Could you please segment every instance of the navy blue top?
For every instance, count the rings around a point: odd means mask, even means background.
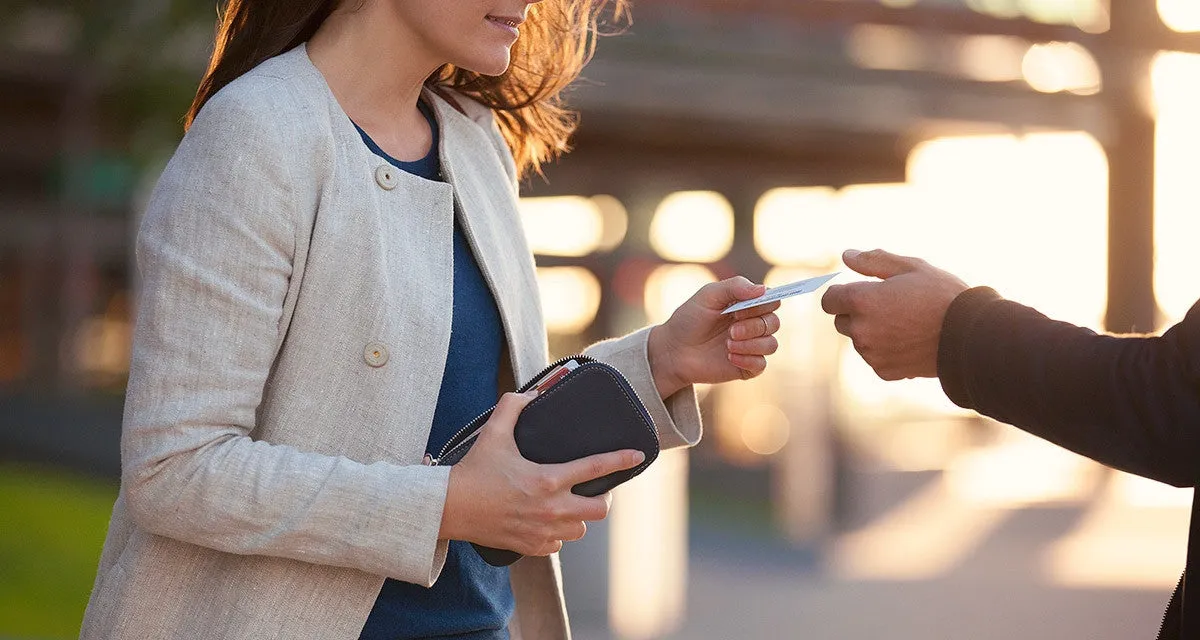
[[[461,640],[508,640],[507,625],[515,607],[507,567],[488,566],[468,542],[451,541],[444,568],[432,588],[387,578],[360,636],[362,640],[390,640],[449,637]],[[447,358],[426,451],[435,455],[462,426],[492,406],[498,398],[498,374],[503,342],[503,327],[496,303],[460,226],[454,222],[452,331]],[[360,127],[360,134],[371,151],[399,169],[429,180],[440,180],[437,123],[429,107],[422,101],[419,105],[433,132],[433,143],[427,156],[414,162],[399,162],[381,150]]]

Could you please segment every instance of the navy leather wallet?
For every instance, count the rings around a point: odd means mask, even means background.
[[[659,443],[652,419],[628,381],[613,367],[585,356],[575,355],[558,361],[546,368],[517,391],[524,392],[536,387],[540,392],[522,411],[514,427],[514,438],[523,457],[538,464],[563,463],[596,454],[626,449],[641,450],[645,455],[644,461],[636,467],[576,485],[572,489],[573,494],[597,497],[643,472],[659,455]],[[494,407],[463,427],[447,444],[433,461],[434,465],[451,465],[462,459],[477,439],[479,431],[492,413]],[[521,554],[510,550],[495,549],[472,543],[483,559],[493,566],[506,566],[521,558]]]

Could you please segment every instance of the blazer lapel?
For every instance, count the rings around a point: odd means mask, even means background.
[[[514,384],[519,385],[545,366],[547,356],[546,337],[534,265],[517,209],[516,195],[510,187],[508,175],[495,152],[492,142],[480,125],[437,96],[432,98],[441,131],[440,157],[445,178],[454,188],[457,218],[472,248],[497,303],[504,325],[515,376]]]

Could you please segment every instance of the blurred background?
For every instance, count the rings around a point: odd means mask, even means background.
[[[570,98],[583,115],[573,154],[524,185],[522,212],[537,259],[553,355],[567,355],[594,340],[657,322],[705,282],[738,274],[773,285],[839,270],[842,249],[880,247],[921,257],[1063,320],[1115,332],[1156,332],[1177,321],[1200,294],[1197,208],[1200,204],[1200,0],[640,0],[630,29],[603,41]],[[820,311],[818,293],[784,302],[780,352],[763,378],[701,390],[707,437],[692,451],[666,453],[650,471],[619,490],[611,518],[563,551],[569,606],[578,638],[1152,638],[1184,561],[1190,492],[1117,473],[950,405],[934,381],[879,382]],[[8,0],[0,28],[0,637],[76,637],[117,487],[119,430],[136,288],[131,249],[142,205],[182,132],[181,120],[210,53],[216,6],[177,0]]]

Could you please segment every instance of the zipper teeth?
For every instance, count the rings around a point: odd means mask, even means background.
[[[644,409],[644,404],[637,392],[618,370],[618,374],[617,378],[619,382],[632,396],[638,400],[638,403],[642,405],[642,409],[639,413],[645,414],[642,416],[648,419],[643,421],[643,425],[650,434],[654,436],[654,441],[658,443],[658,438],[653,421],[649,416]]]
[[[471,440],[470,436],[475,434],[470,433],[460,441],[458,441],[465,433],[477,431],[479,427],[477,423],[494,410],[493,406],[477,416],[457,431],[443,447],[432,461],[432,466],[437,466],[439,461],[459,446]],[[547,373],[560,366],[572,360],[579,360],[581,364],[594,361],[590,356],[572,355],[561,358],[547,366],[518,389],[516,393],[524,393],[543,377]]]

